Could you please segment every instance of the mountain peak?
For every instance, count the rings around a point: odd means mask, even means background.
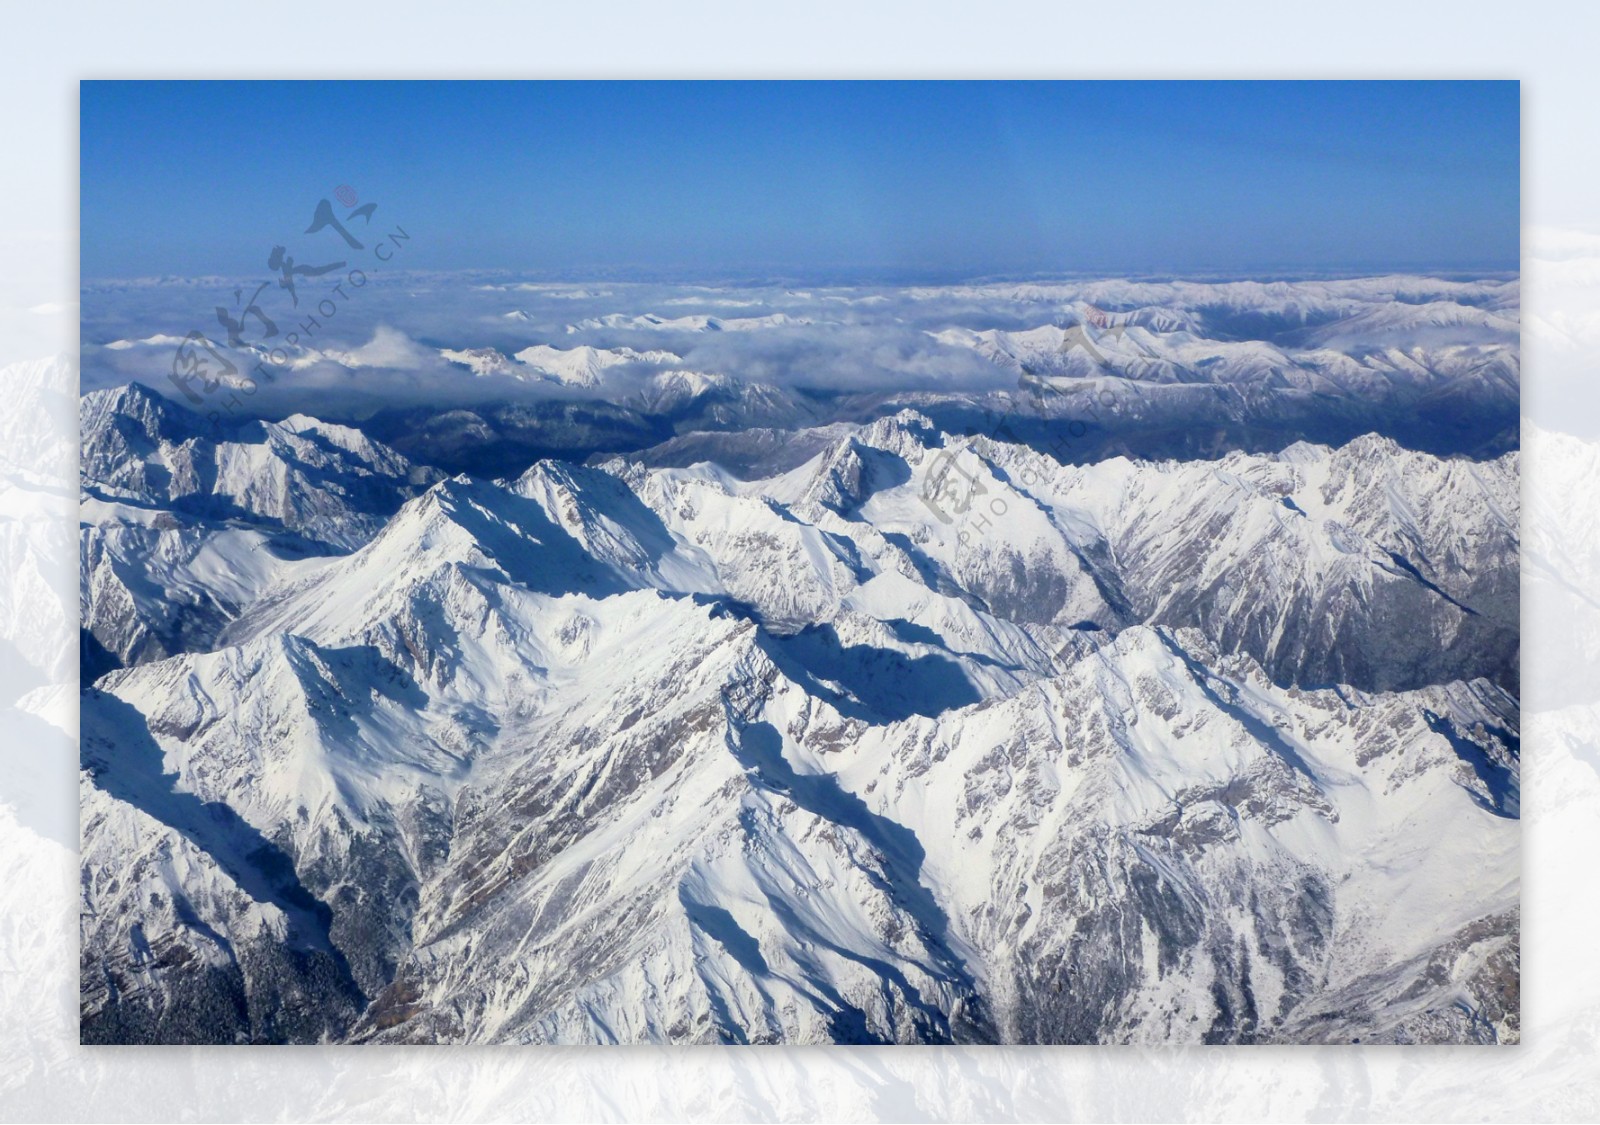
[[[138,381],[132,381],[118,386],[87,392],[80,398],[80,425],[85,437],[118,419],[123,419],[148,440],[154,442],[187,436],[198,428],[199,417],[187,408],[168,399]]]

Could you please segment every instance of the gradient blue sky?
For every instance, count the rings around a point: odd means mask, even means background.
[[[84,278],[264,273],[271,246],[283,243],[306,264],[337,243],[303,234],[316,201],[344,183],[377,207],[374,223],[406,227],[408,267],[705,278],[765,274],[845,280],[1078,272],[1205,274],[1517,269],[1519,254],[1519,90],[1516,82],[1033,83],[783,83],[85,82],[81,85],[81,265]]]

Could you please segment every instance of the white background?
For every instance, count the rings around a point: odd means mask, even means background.
[[[1024,1048],[722,1049],[79,1048],[76,1044],[76,856],[71,831],[35,830],[74,816],[75,704],[71,684],[28,696],[0,725],[0,1118],[11,1120],[945,1119],[1142,1120],[1594,1120],[1600,1117],[1600,849],[1600,669],[1589,666],[1600,636],[1584,634],[1582,602],[1600,605],[1600,550],[1589,544],[1600,519],[1600,446],[1563,441],[1546,431],[1600,436],[1600,397],[1589,393],[1588,358],[1600,340],[1600,63],[1597,7],[1577,4],[1059,4],[1002,2],[889,4],[589,3],[559,9],[507,3],[207,3],[6,6],[0,94],[0,366],[76,351],[77,79],[97,77],[1364,77],[1521,78],[1524,98],[1525,404],[1531,419],[1525,464],[1525,675],[1530,689],[1545,678],[1596,684],[1580,704],[1526,716],[1524,1044],[1512,1048],[1233,1048],[1154,1050]],[[67,458],[26,487],[0,483],[0,629],[73,660],[75,469]],[[150,137],[151,159],[180,159],[189,138]],[[65,609],[55,627],[38,626],[40,605],[56,597]],[[60,448],[71,449],[73,417],[61,415]],[[0,681],[0,701],[19,694]]]

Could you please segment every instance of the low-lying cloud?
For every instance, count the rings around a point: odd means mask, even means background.
[[[277,332],[267,333],[260,318],[242,317],[236,346],[228,347],[223,312],[243,303],[226,279],[167,279],[158,282],[85,285],[83,301],[83,389],[139,381],[172,398],[182,397],[171,377],[176,349],[191,332],[198,331],[255,386],[246,403],[251,412],[270,416],[292,412],[359,417],[385,407],[416,405],[448,407],[509,400],[616,398],[636,391],[662,372],[680,370],[794,390],[854,393],[988,390],[1016,386],[1016,374],[977,351],[935,337],[950,328],[1011,331],[1081,324],[1088,317],[1163,308],[1183,315],[1165,318],[1218,340],[1293,338],[1320,324],[1350,324],[1354,335],[1339,338],[1339,348],[1364,348],[1362,314],[1379,305],[1462,309],[1464,317],[1492,325],[1474,338],[1506,337],[1513,346],[1521,297],[1515,279],[1455,280],[1407,277],[1299,282],[1090,280],[902,288],[810,288],[484,280],[481,275],[393,274],[360,287],[329,316],[310,308],[262,308]],[[1389,321],[1370,346],[1391,347],[1407,333]],[[587,368],[604,369],[592,386],[583,381]],[[605,354],[573,353],[584,346]]]

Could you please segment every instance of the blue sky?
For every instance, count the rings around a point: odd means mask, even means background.
[[[262,274],[274,244],[312,265],[340,249],[330,233],[303,234],[318,200],[349,184],[381,229],[399,223],[412,235],[405,262],[414,269],[494,268],[535,273],[711,279],[768,275],[843,281],[1047,273],[1270,274],[1404,270],[1516,270],[1519,256],[1519,91],[1516,82],[968,83],[774,83],[86,82],[81,85],[81,260],[83,277]]]

